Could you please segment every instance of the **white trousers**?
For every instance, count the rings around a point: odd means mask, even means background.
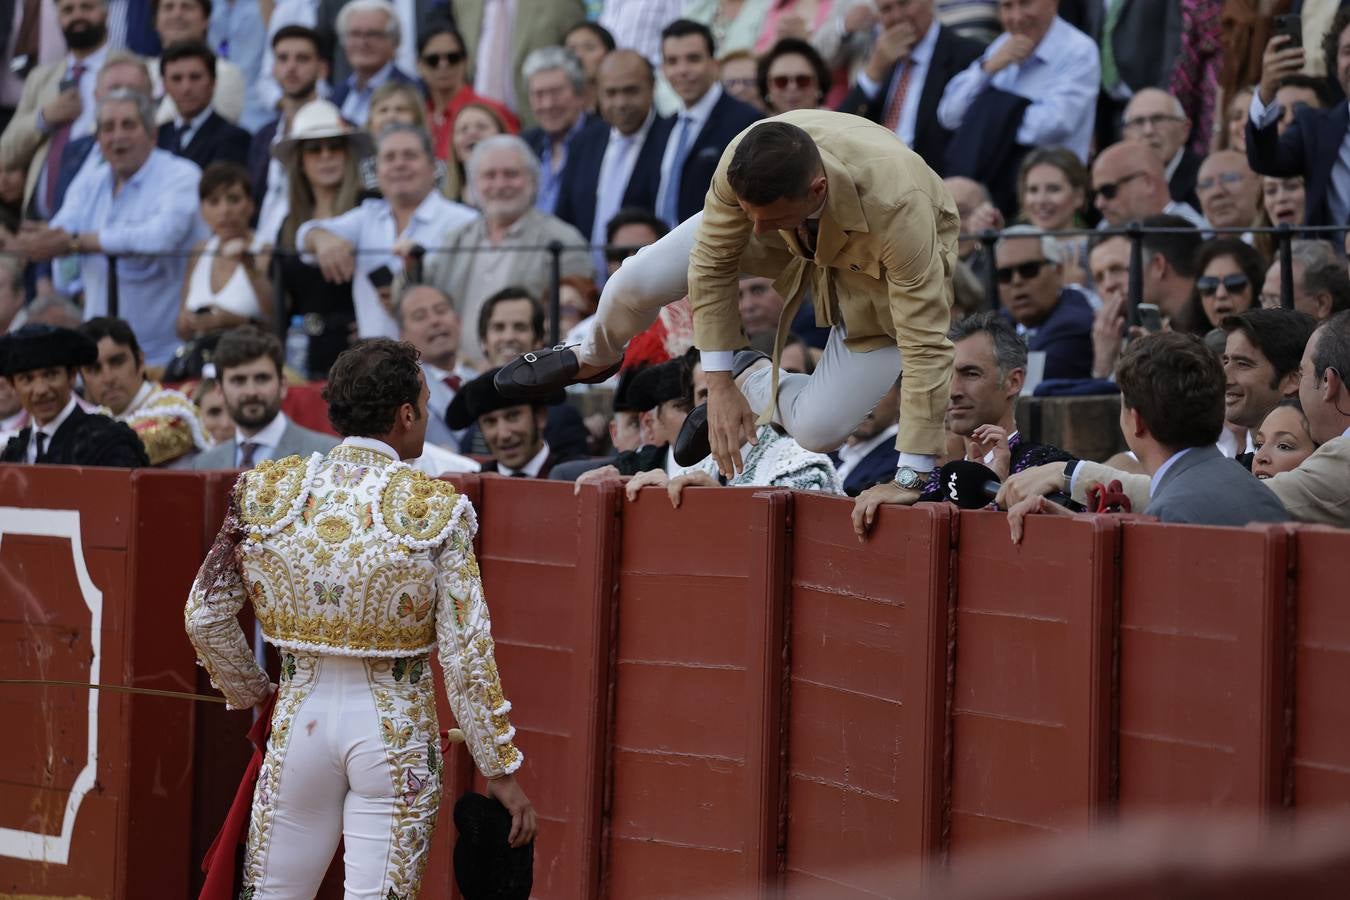
[[[823,356],[811,375],[780,373],[778,403],[774,418],[803,448],[827,453],[839,447],[894,383],[903,368],[898,347],[890,346],[861,354],[847,349],[841,327],[832,328]],[[584,363],[607,366],[621,359],[627,342],[654,323],[662,307],[688,295],[688,265],[702,213],[698,213],[624,262],[605,284],[591,331],[580,347],[579,356]],[[772,403],[772,373],[766,368],[746,378],[741,390],[757,415]]]
[[[441,764],[432,672],[426,656],[400,660],[308,655],[283,651],[283,669],[270,739],[255,793],[244,863],[242,897],[258,900],[312,900],[329,866],[340,837],[344,842],[344,900],[410,900],[417,896],[439,805]]]

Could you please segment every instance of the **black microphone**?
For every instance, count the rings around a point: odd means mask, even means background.
[[[940,471],[940,483],[944,499],[949,500],[962,509],[982,509],[994,501],[1001,487],[997,474],[983,464],[968,460],[956,460],[944,465]],[[1045,496],[1047,500],[1076,512],[1083,511],[1084,507],[1065,493],[1057,491]]]
[[[423,264],[426,248],[420,245],[414,245],[409,252],[409,258],[408,270],[406,274],[406,283],[410,285],[421,284],[423,280]]]

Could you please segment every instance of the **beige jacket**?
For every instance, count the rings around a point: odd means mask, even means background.
[[[42,106],[57,95],[59,86],[66,69],[66,60],[63,58],[35,68],[26,77],[19,105],[0,138],[0,164],[7,169],[27,168],[23,208],[27,208],[48,153],[49,135],[37,129],[37,115]]]
[[[945,447],[944,423],[954,352],[948,339],[959,217],[954,202],[940,178],[890,131],[861,117],[828,111],[801,110],[774,117],[804,129],[820,148],[828,184],[814,261],[807,258],[794,233],[778,232],[757,237],[730,187],[726,173],[743,133],[726,148],[711,184],[689,266],[689,290],[694,312],[696,344],[703,350],[732,350],[747,343],[738,311],[738,281],[742,272],[775,279],[775,288],[788,302],[780,322],[778,345],[809,287],[818,325],[844,327],[850,349],[861,353],[893,344],[900,348],[904,371],[897,448],[906,452],[940,455]]]

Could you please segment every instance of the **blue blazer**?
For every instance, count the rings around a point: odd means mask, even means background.
[[[702,211],[707,193],[723,152],[729,143],[739,134],[763,116],[759,110],[724,92],[712,109],[706,123],[690,145],[682,171],[677,202],[677,214],[680,222]],[[660,143],[663,155],[666,141],[671,139],[678,117],[654,123],[648,141],[656,140]],[[657,192],[652,190],[653,204]],[[658,157],[658,181],[660,161]]]
[[[75,139],[70,140],[62,150],[54,196],[53,213],[60,208],[68,188],[88,157],[97,142],[92,134]]]
[[[1265,128],[1256,128],[1248,116],[1246,127],[1247,158],[1250,168],[1259,174],[1274,177],[1304,176],[1306,186],[1306,203],[1304,224],[1316,226],[1345,224],[1332,221],[1327,199],[1332,181],[1332,173],[1350,122],[1347,104],[1342,102],[1325,109],[1306,109],[1298,112],[1293,122],[1282,136],[1278,134],[1276,122]]]
[[[1091,377],[1093,350],[1091,332],[1094,319],[1093,310],[1084,295],[1071,288],[1063,288],[1059,301],[1046,319],[1036,329],[1035,334],[1028,339],[1028,351],[1046,353],[1044,379],[1086,379]],[[1004,315],[1010,319],[1005,309]]]
[[[855,497],[868,488],[894,478],[898,465],[899,452],[895,447],[894,440],[888,440],[877,446],[862,459],[849,473],[842,485],[847,496]],[[837,467],[839,460],[832,456]]]
[[[602,160],[609,141],[610,127],[583,130],[573,140],[562,175],[555,215],[573,226],[589,239],[594,223]],[[620,207],[639,207],[655,213],[656,188],[660,177],[660,169],[666,141],[658,136],[663,119],[658,116],[653,122],[639,151],[621,202]]]
[[[272,144],[280,124],[280,117],[277,117],[260,128],[254,135],[249,146],[246,164],[250,177],[255,210],[260,210],[266,191]],[[268,236],[269,240],[275,236]]]
[[[187,146],[177,151],[177,155],[195,163],[204,170],[211,162],[226,160],[245,165],[252,139],[250,134],[213,111],[196,132]],[[175,126],[172,121],[160,125],[157,142],[160,149],[175,152],[174,144]]]
[[[345,101],[346,97],[350,91],[350,87],[345,77],[340,80],[334,79],[333,85],[334,91],[328,99],[340,109]],[[406,74],[396,66],[391,68],[390,81],[409,84],[421,89],[420,81]],[[366,123],[353,123],[363,128]]]

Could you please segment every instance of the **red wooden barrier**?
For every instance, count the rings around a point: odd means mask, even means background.
[[[808,494],[794,495],[791,603],[791,684],[788,744],[786,896],[876,897],[920,887],[895,878],[891,868],[896,861],[940,852],[945,755],[951,536],[954,520],[952,507],[924,505],[912,510],[884,510],[867,544],[859,543],[839,501]]]

